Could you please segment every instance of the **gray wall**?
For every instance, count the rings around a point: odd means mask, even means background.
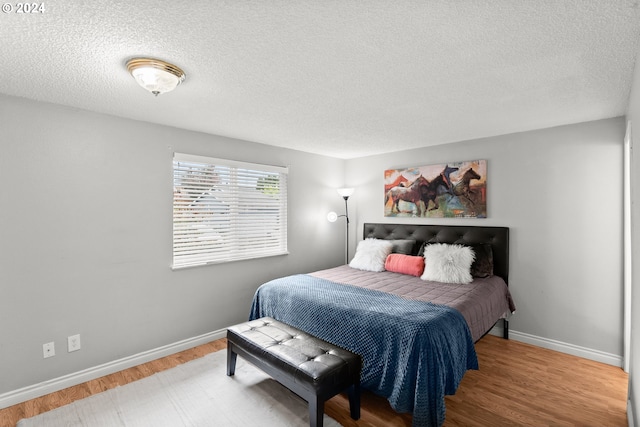
[[[623,143],[625,126],[623,117],[606,120],[432,147],[347,161],[346,185],[355,187],[356,191],[350,200],[354,215],[352,241],[360,240],[363,222],[397,222],[396,218],[383,217],[383,170],[467,160],[484,159],[488,160],[488,219],[404,219],[408,222],[509,226],[511,230],[510,287],[518,308],[511,321],[512,330],[523,334],[619,356],[622,352],[622,187]]]
[[[237,140],[196,133],[0,95],[0,181],[2,185],[0,221],[0,394],[219,329],[247,319],[253,293],[258,285],[274,277],[335,266],[343,262],[344,230],[325,220],[327,211],[341,209],[343,201],[334,190],[344,184],[344,161]],[[172,174],[171,159],[174,151],[253,162],[289,166],[289,255],[174,271],[169,268],[171,260]],[[81,333],[82,350],[70,354],[66,350],[66,336]],[[55,341],[57,356],[43,360],[42,343]]]
[[[446,220],[451,223],[511,226],[512,235],[510,284],[518,309],[511,322],[514,331],[617,355],[622,355],[622,145],[625,120],[619,118],[345,161],[87,112],[0,95],[0,121],[2,203],[0,215],[0,394],[209,332],[246,319],[253,291],[263,282],[277,276],[329,267],[343,263],[343,229],[325,220],[327,210],[343,211],[343,202],[334,189],[345,184],[357,188],[350,201],[352,255],[364,222],[396,222],[383,216],[383,169],[487,158],[489,169],[487,220]],[[171,271],[171,158],[173,151],[290,166],[289,256]],[[66,353],[66,336],[81,333],[82,351]],[[42,343],[56,341],[57,357],[42,359]],[[406,219],[401,221],[434,223],[442,221]]]
[[[632,124],[632,147],[636,147],[631,159],[631,168],[632,228],[632,264],[631,327],[631,358],[629,374],[629,399],[635,419],[633,424],[638,426],[640,421],[640,313],[640,210],[638,206],[640,199],[640,154],[637,147],[640,147],[640,68],[636,60],[633,81],[628,110],[627,118]]]

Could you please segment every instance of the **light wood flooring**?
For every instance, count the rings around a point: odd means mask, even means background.
[[[584,427],[627,426],[626,415],[627,375],[619,368],[517,342],[488,335],[476,344],[481,370],[467,372],[456,394],[446,398],[447,413],[444,427],[462,426],[466,427],[483,426],[579,426]],[[22,403],[0,410],[0,427],[13,427],[19,419],[33,416],[105,390],[134,381],[216,351],[226,348],[226,340],[222,339],[210,343]],[[344,395],[337,396],[326,403],[325,412],[344,426],[411,426],[411,415],[394,413],[384,398],[364,391],[362,399],[362,418],[356,422],[349,417],[348,400]]]

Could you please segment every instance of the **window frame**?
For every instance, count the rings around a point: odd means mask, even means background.
[[[175,152],[172,161],[173,190],[172,209],[172,257],[171,268],[175,270],[191,267],[284,255],[288,254],[288,167],[259,164]]]

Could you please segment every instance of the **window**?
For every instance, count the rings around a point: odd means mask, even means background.
[[[247,163],[175,153],[173,163],[173,269],[177,268],[287,254],[287,168]]]

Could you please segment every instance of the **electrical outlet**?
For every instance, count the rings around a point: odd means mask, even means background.
[[[55,344],[54,342],[51,342],[43,344],[43,358],[47,358],[55,356]]]
[[[68,339],[68,352],[73,352],[81,349],[81,345],[80,334],[75,334],[77,335],[69,336]]]

